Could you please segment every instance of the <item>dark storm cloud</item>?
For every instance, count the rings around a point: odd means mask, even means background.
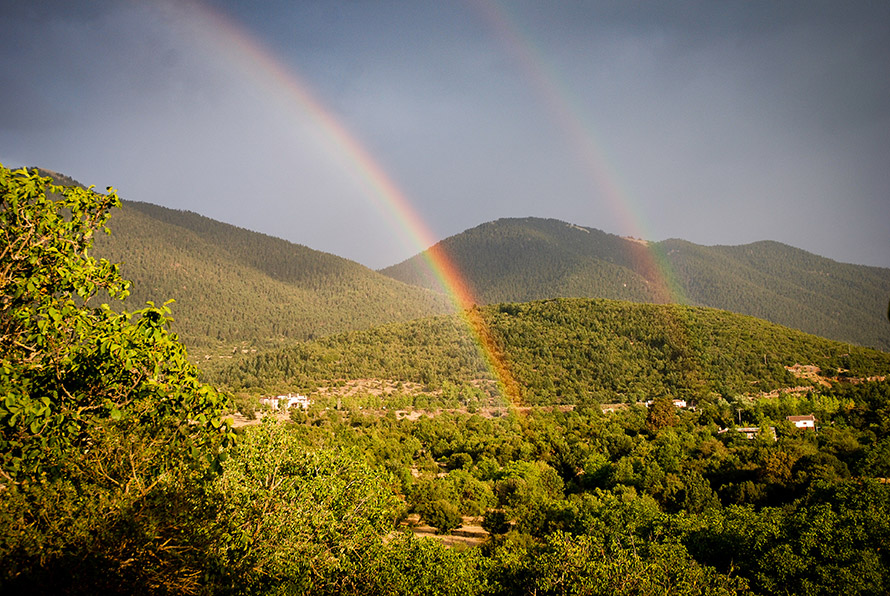
[[[303,82],[402,188],[435,233],[443,237],[498,217],[533,215],[558,218],[623,234],[641,230],[653,239],[679,237],[706,244],[778,240],[840,260],[890,265],[890,199],[890,75],[890,4],[858,2],[629,2],[616,0],[595,2],[305,2],[5,2],[0,10],[0,157],[44,165],[98,185],[116,185],[130,198],[186,208],[377,266],[392,264],[419,248],[395,240],[399,227],[375,203],[372,190],[314,115],[258,67],[259,77],[220,57],[221,47],[238,53],[241,41],[222,29],[215,43],[195,34],[212,32],[216,12]],[[579,138],[596,146],[602,161],[597,179],[579,148]]]
[[[99,18],[119,3],[114,0],[93,0],[86,2],[73,2],[69,0],[6,0],[0,7],[0,18],[4,21],[16,21],[23,22],[30,21],[41,25],[51,20],[66,20],[81,21]]]

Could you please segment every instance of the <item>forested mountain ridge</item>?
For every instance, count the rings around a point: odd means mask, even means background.
[[[657,244],[664,253],[690,303],[713,306],[758,317],[827,337],[885,349],[890,348],[890,330],[886,318],[886,305],[890,292],[890,269],[841,263],[777,242],[763,241],[741,246],[721,246],[705,247],[678,240],[668,240]]]
[[[801,383],[787,368],[799,364],[816,365],[827,375],[874,376],[890,374],[890,354],[821,338],[748,316],[702,307],[646,304],[600,299],[558,299],[535,302],[491,305],[478,309],[517,383],[524,405],[577,404],[642,401],[663,395],[692,400],[710,400],[795,386]],[[434,391],[450,385],[467,387],[476,379],[494,380],[474,337],[455,314],[332,336],[247,358],[216,374],[214,380],[235,389],[311,390],[321,383],[370,378],[419,383]]]
[[[481,303],[522,302],[554,297],[598,297],[639,301],[655,301],[656,297],[648,282],[634,267],[639,258],[639,246],[620,237],[593,229],[582,228],[552,219],[525,218],[521,219],[502,219],[481,225],[441,241],[437,246],[450,258],[465,277],[475,296]],[[433,289],[441,289],[435,276],[429,273],[421,254],[380,271],[399,280]]]
[[[173,298],[173,328],[190,347],[199,348],[198,352],[231,350],[240,345],[268,347],[343,331],[364,328],[393,321],[402,321],[449,311],[450,306],[445,296],[394,280],[348,260],[192,213],[145,203],[124,201],[122,210],[113,212],[108,225],[111,235],[97,235],[93,254],[121,264],[122,275],[134,283],[126,308],[135,309],[149,300],[160,303]]]
[[[826,337],[890,350],[890,330],[886,318],[886,302],[890,293],[890,269],[841,263],[776,242],[767,241],[738,246],[704,246],[674,239],[649,244],[552,219],[497,219],[441,241],[436,248],[447,254],[464,274],[479,303],[519,302],[558,297],[596,297],[657,303],[681,300],[691,305],[708,306],[754,316]],[[424,270],[422,255],[417,256],[380,271],[393,278],[437,290],[437,280]]]

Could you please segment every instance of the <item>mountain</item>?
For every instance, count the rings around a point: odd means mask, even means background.
[[[595,297],[657,303],[674,302],[718,308],[749,315],[830,338],[890,350],[890,328],[886,319],[887,300],[890,296],[890,269],[840,263],[776,242],[761,242],[740,246],[703,246],[680,240],[650,243],[550,219],[503,219],[487,223],[448,238],[435,245],[463,272],[479,303],[519,302],[558,297]],[[437,280],[425,271],[423,254],[380,271],[393,279],[440,291]]]
[[[447,255],[463,273],[479,303],[522,302],[560,296],[581,296],[654,302],[657,297],[646,278],[638,272],[636,264],[645,248],[620,237],[593,229],[583,228],[552,219],[525,218],[521,219],[503,219],[481,225],[441,241],[435,247]],[[442,291],[438,281],[425,266],[423,255],[417,255],[401,263],[384,269],[380,272],[404,282]]]
[[[122,210],[113,212],[108,224],[111,234],[96,237],[93,255],[120,263],[123,276],[134,283],[124,307],[135,311],[150,300],[158,304],[174,298],[172,327],[193,352],[215,354],[261,348],[396,321],[403,321],[451,310],[449,302],[440,294],[400,282],[351,261],[185,211],[174,210],[146,203],[124,201]]]
[[[598,299],[557,299],[544,301],[488,305],[478,310],[518,388],[523,404],[571,404],[640,401],[663,395],[696,400],[765,392],[808,384],[793,374],[798,364],[818,367],[825,376],[865,377],[890,374],[890,354],[822,338],[748,316],[702,307],[646,304]],[[434,394],[451,387],[490,387],[495,380],[476,339],[457,314],[442,316],[336,335],[245,358],[220,372],[215,380],[236,389],[314,390],[321,386],[342,386],[356,380],[374,379],[391,384],[418,383]]]

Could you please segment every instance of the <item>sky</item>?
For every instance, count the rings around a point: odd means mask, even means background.
[[[890,267],[890,2],[591,1],[497,2],[493,0],[323,1],[146,0],[80,1],[1,0],[0,5],[0,162],[9,167],[41,166],[100,188],[114,186],[123,198],[188,210],[380,268],[402,261],[439,240],[500,217],[545,217],[653,241],[677,238],[708,245],[774,240],[843,262]]]

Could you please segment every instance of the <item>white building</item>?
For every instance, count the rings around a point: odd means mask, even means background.
[[[785,418],[793,424],[798,428],[803,429],[810,429],[815,430],[815,426],[816,420],[812,414],[808,415],[788,416]]]
[[[267,405],[274,410],[287,410],[293,407],[298,407],[306,410],[312,402],[306,396],[300,395],[295,395],[288,393],[290,394],[269,398],[260,398],[260,404]]]

